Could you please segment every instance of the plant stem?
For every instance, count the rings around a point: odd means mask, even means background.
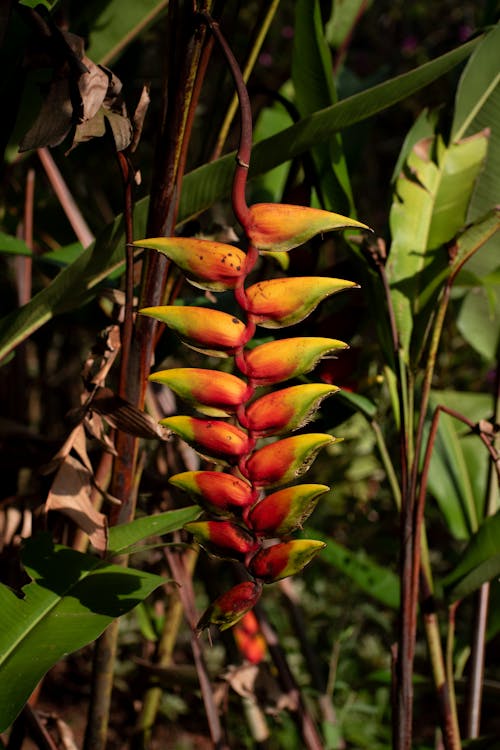
[[[250,222],[250,216],[245,197],[245,190],[250,162],[252,143],[252,117],[250,101],[243,76],[238,64],[217,23],[207,13],[202,13],[201,16],[214,36],[224,54],[232,75],[236,87],[240,110],[240,134],[239,145],[236,157],[236,166],[233,179],[232,198],[233,209],[236,217],[241,226],[246,230]]]
[[[481,707],[483,687],[485,647],[486,641],[486,631],[488,615],[490,590],[490,583],[486,582],[481,587],[476,596],[476,611],[470,660],[471,664],[468,689],[467,719],[466,736],[471,739],[479,737],[480,731]],[[498,459],[489,463],[488,473],[487,494],[485,513],[486,517],[493,515],[498,510]],[[493,421],[497,424],[500,420],[500,363],[496,371],[494,401],[494,417]],[[491,446],[496,450],[500,447],[498,436]],[[496,465],[497,473],[493,470]]]
[[[163,668],[170,666],[178,632],[182,622],[183,612],[183,606],[178,590],[172,587],[168,594],[168,605],[165,611],[163,630],[158,644],[156,666]],[[132,746],[136,750],[149,747],[151,735],[156,719],[163,691],[161,685],[153,685],[145,692],[141,713],[136,724],[136,735]],[[198,556],[193,550],[193,554],[184,556],[187,575],[192,576]]]
[[[271,0],[267,7],[263,21],[260,24],[257,35],[254,41],[247,60],[242,72],[242,77],[245,84],[247,84],[270,26],[278,8],[280,0]],[[229,130],[237,110],[238,104],[238,96],[236,93],[231,101],[222,124],[212,156],[212,160],[219,158],[228,135]]]

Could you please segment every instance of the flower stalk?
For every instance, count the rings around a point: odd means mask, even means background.
[[[134,244],[158,250],[185,273],[187,280],[195,286],[212,292],[231,291],[240,310],[235,316],[212,309],[183,306],[148,307],[139,312],[165,323],[186,345],[208,355],[229,358],[234,360],[234,374],[195,368],[184,368],[152,374],[151,379],[166,384],[200,413],[201,417],[179,415],[163,419],[161,423],[223,471],[184,472],[171,478],[173,484],[187,490],[204,509],[207,517],[185,527],[210,554],[238,561],[245,569],[245,580],[217,598],[198,621],[199,630],[213,624],[225,629],[237,623],[259,600],[264,585],[299,573],[325,546],[316,540],[290,539],[313,510],[319,496],[329,489],[323,485],[294,485],[295,480],[307,472],[319,452],[337,441],[329,434],[304,432],[283,437],[300,429],[313,418],[323,399],[338,391],[337,387],[320,384],[291,385],[261,395],[262,386],[271,387],[310,372],[322,357],[348,345],[334,339],[315,337],[292,337],[250,347],[258,327],[282,329],[304,320],[324,299],[344,289],[357,286],[353,282],[327,278],[276,278],[248,285],[248,276],[256,269],[261,254],[274,251],[287,252],[320,233],[347,227],[366,229],[360,222],[326,211],[301,206],[262,204],[247,206],[245,192],[251,149],[251,111],[247,92],[237,64],[216,23],[206,15],[201,16],[223,50],[234,77],[240,103],[241,131],[232,195],[233,210],[243,230],[246,250],[205,240],[184,238],[147,238]]]

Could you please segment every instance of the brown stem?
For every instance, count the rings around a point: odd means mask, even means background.
[[[78,207],[48,149],[44,147],[37,150],[38,156],[43,166],[50,183],[74,231],[76,236],[84,248],[88,247],[94,240],[94,236],[82,215]]]
[[[308,750],[323,750],[324,746],[313,719],[304,702],[299,688],[291,671],[276,633],[271,626],[260,605],[257,605],[254,610],[259,622],[260,628],[266,642],[270,654],[278,673],[283,690],[288,694],[298,708],[294,714],[300,728],[304,743],[304,747]]]
[[[213,690],[204,659],[201,643],[198,637],[196,626],[198,618],[196,611],[194,592],[191,578],[187,571],[184,558],[186,553],[178,553],[169,548],[165,548],[164,552],[174,579],[179,585],[179,593],[183,606],[185,615],[191,630],[191,645],[195,664],[197,671],[211,737],[214,747],[218,750],[230,750],[225,742],[217,708],[214,699]],[[193,554],[192,549],[187,554]]]
[[[245,190],[250,163],[252,144],[252,114],[249,96],[241,70],[230,48],[221,32],[218,24],[207,13],[202,13],[201,16],[216,39],[224,54],[234,80],[238,96],[240,112],[240,134],[239,145],[236,157],[236,166],[233,179],[232,198],[233,210],[238,221],[244,229],[248,229],[251,219],[245,196]]]
[[[482,700],[487,621],[489,605],[490,583],[486,582],[481,587],[476,596],[477,600],[472,645],[472,650],[470,660],[471,666],[469,678],[467,709],[467,726],[466,730],[468,738],[477,738],[480,733],[481,705]],[[486,509],[485,516],[491,516],[496,512],[498,505],[498,477],[499,464],[498,459],[490,464],[488,473]],[[497,364],[494,400],[494,422],[498,423],[500,419],[500,364]],[[491,446],[496,449],[498,445],[498,440]],[[494,468],[498,468],[496,478]]]

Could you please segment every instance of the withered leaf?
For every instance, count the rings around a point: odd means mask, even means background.
[[[70,95],[70,85],[69,78],[54,78],[43,102],[42,107],[34,123],[21,140],[19,147],[20,152],[47,146],[56,146],[62,142],[71,128],[73,117],[73,107]]]
[[[91,475],[79,460],[69,455],[57,471],[46,501],[45,510],[57,510],[68,516],[88,535],[93,546],[101,554],[105,553],[107,545],[107,523],[105,515],[96,510],[91,501]]]
[[[144,413],[129,402],[113,393],[109,388],[99,388],[90,405],[91,410],[99,414],[113,427],[140,438],[153,439],[151,438],[166,440],[169,433],[149,415]]]
[[[83,120],[87,121],[93,118],[100,109],[108,92],[110,81],[108,74],[100,67],[87,57],[83,57],[83,61],[89,72],[81,75],[78,81],[78,85],[83,107]]]

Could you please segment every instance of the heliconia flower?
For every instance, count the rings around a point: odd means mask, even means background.
[[[294,205],[261,203],[250,206],[250,226],[246,227],[246,232],[253,245],[261,251],[287,251],[304,243],[315,235],[329,231],[349,227],[359,229],[369,229],[367,226],[355,220],[324,210]]]
[[[197,624],[197,629],[202,630],[212,624],[219,626],[221,631],[228,629],[239,621],[247,612],[253,608],[261,596],[262,590],[262,583],[251,581],[246,581],[237,585],[217,598],[204,613]]]
[[[344,342],[333,339],[320,337],[295,337],[268,342],[260,345],[245,353],[247,371],[246,375],[259,385],[267,385],[277,383],[306,373],[313,369],[321,358],[336,350],[349,348]]]
[[[220,472],[208,471],[190,471],[180,473],[170,477],[169,482],[174,485],[190,493],[203,508],[218,515],[237,512],[250,505],[253,501],[253,495],[251,486],[241,479],[232,475]]]
[[[246,289],[246,295],[248,302],[247,310],[251,313],[256,323],[261,326],[268,328],[277,328],[293,325],[305,319],[317,306],[321,301],[339,291],[357,286],[354,282],[324,277],[293,277],[272,279],[259,282]]]
[[[188,306],[160,306],[140,309],[140,313],[156,319],[164,323],[178,334],[183,342],[205,353],[221,356],[228,356],[244,343],[246,328],[242,321],[231,315],[217,310],[202,307]]]
[[[133,245],[154,249],[164,254],[186,273],[187,278],[194,286],[215,291],[221,291],[234,288],[244,272],[246,254],[239,249],[223,243],[195,238],[167,237],[162,237],[135,241]]]
[[[240,560],[244,560],[247,554],[257,549],[258,543],[250,533],[237,524],[226,520],[206,521],[192,522],[185,524],[184,529],[193,535],[198,543],[215,556]]]
[[[236,643],[240,652],[246,660],[253,664],[257,664],[263,661],[267,652],[267,645],[264,637],[261,631],[256,617],[253,611],[251,610],[244,614],[243,618],[236,624],[233,633]]]
[[[171,369],[157,372],[150,375],[148,380],[169,386],[176,394],[196,405],[200,411],[213,416],[220,416],[233,411],[244,401],[247,390],[247,384],[238,377],[222,371],[197,368],[173,368]]]
[[[280,434],[293,431],[305,425],[312,417],[323,399],[338,391],[338,387],[321,384],[303,384],[271,392],[259,398],[248,407],[246,414],[248,422],[247,427],[258,437]]]
[[[336,442],[336,438],[324,433],[308,433],[286,438],[265,446],[253,453],[246,464],[249,479],[256,487],[270,487],[287,483],[304,474],[309,468],[321,449]]]
[[[285,488],[267,496],[255,505],[249,516],[249,525],[256,534],[283,536],[289,534],[301,526],[316,507],[319,497],[330,490],[328,486],[317,484],[302,484]]]
[[[314,540],[306,540],[300,539],[274,545],[260,550],[253,558],[249,567],[250,573],[256,578],[267,584],[295,574],[302,570],[326,545],[322,542]]]
[[[234,463],[249,450],[248,435],[236,426],[220,421],[198,419],[193,417],[180,415],[166,418],[160,421],[160,424],[173,431],[189,444],[202,455],[218,461]]]

